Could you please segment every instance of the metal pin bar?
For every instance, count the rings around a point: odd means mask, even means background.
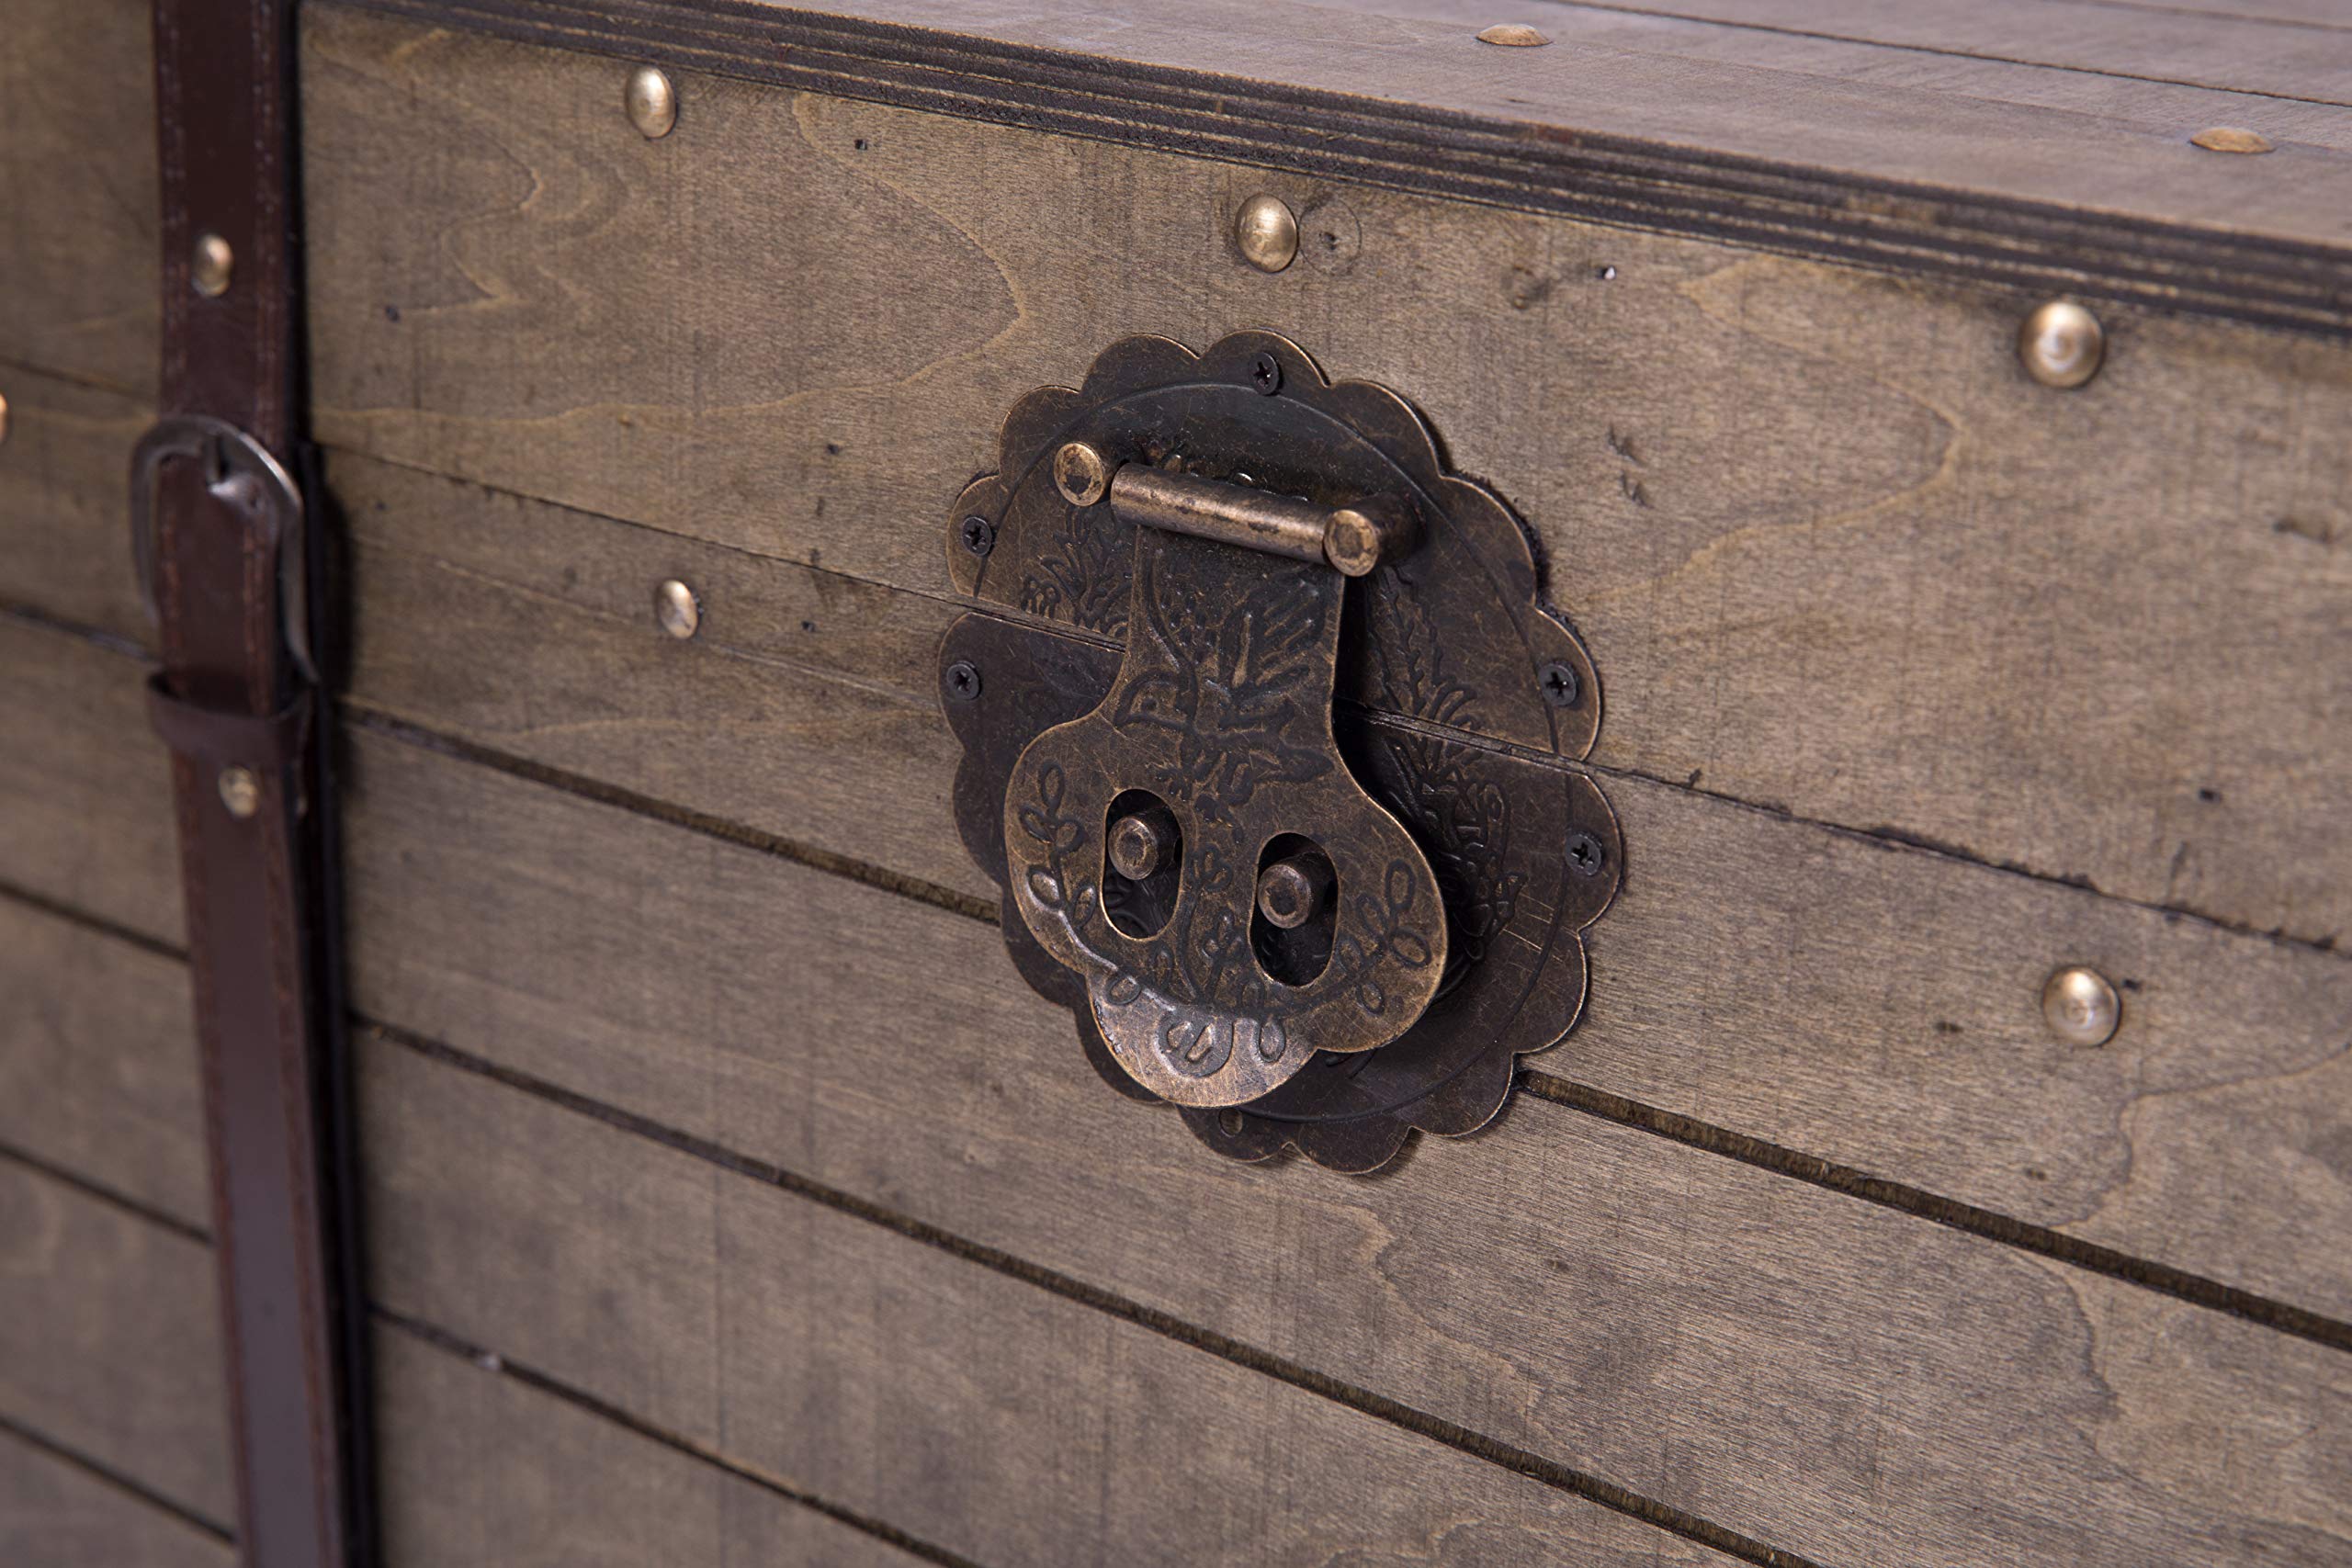
[[[1332,566],[1347,576],[1365,576],[1382,562],[1399,559],[1419,543],[1419,525],[1410,511],[1381,498],[1336,509],[1244,486],[1130,463],[1118,468],[1106,490],[1114,516],[1134,525],[1152,527]]]

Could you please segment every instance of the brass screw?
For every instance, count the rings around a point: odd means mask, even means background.
[[[1236,241],[1245,258],[1256,268],[1267,273],[1278,273],[1288,267],[1296,256],[1299,241],[1298,224],[1291,208],[1278,197],[1261,193],[1244,203],[1237,216]]]
[[[208,298],[216,298],[225,293],[230,286],[234,262],[233,252],[228,242],[218,233],[208,231],[198,237],[193,248],[191,268],[191,283],[197,292]]]
[[[695,636],[699,623],[699,602],[687,585],[677,580],[666,580],[659,585],[655,593],[656,620],[662,629],[674,638],[688,639]]]
[[[1109,838],[1109,856],[1113,868],[1122,876],[1138,883],[1153,875],[1168,863],[1179,845],[1179,831],[1171,815],[1164,809],[1154,808],[1124,816],[1114,824]]]
[[[2019,332],[2017,351],[2030,376],[2043,385],[2063,389],[2077,388],[2091,380],[2102,366],[2104,348],[2104,331],[2096,317],[2083,306],[2065,299],[2045,302],[2028,316]]]
[[[251,818],[258,810],[260,795],[259,781],[253,771],[241,765],[232,765],[222,770],[218,778],[218,789],[222,803],[232,817],[242,820]]]
[[[1476,35],[1478,40],[1487,44],[1507,47],[1539,47],[1550,43],[1549,38],[1532,27],[1521,24],[1501,24],[1487,28]]]
[[[2078,1046],[2100,1046],[2110,1041],[2120,1024],[2120,999],[2115,988],[2103,976],[2086,966],[2074,965],[2060,969],[2047,979],[2041,998],[2045,1021],[2053,1034],[2063,1042]]]
[[[1588,878],[1599,875],[1606,865],[1607,854],[1600,838],[1589,830],[1578,829],[1569,833],[1565,841],[1565,850],[1570,870],[1577,876]]]
[[[1280,930],[1295,930],[1308,921],[1321,905],[1332,884],[1329,871],[1319,855],[1297,854],[1278,861],[1261,872],[1257,886],[1257,905],[1260,912],[1270,924]]]
[[[965,548],[975,557],[985,558],[992,550],[995,540],[995,527],[987,518],[976,514],[965,517],[959,527],[959,535]]]
[[[1099,449],[1084,442],[1073,441],[1064,444],[1056,454],[1053,469],[1056,485],[1062,497],[1074,506],[1090,506],[1102,499],[1113,477],[1110,462]]]
[[[650,141],[665,137],[675,125],[676,103],[674,89],[665,73],[652,66],[639,66],[629,75],[625,95],[625,108],[630,122]]]
[[[1581,682],[1577,668],[1564,661],[1553,661],[1543,666],[1539,673],[1539,687],[1547,704],[1557,708],[1568,708],[1576,706],[1580,697]]]
[[[956,660],[949,665],[944,674],[947,694],[954,700],[967,702],[977,700],[982,691],[982,679],[978,666],[968,660]]]

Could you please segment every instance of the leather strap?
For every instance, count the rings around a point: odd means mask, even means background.
[[[366,1539],[352,1423],[356,1337],[345,1317],[350,1234],[329,1135],[340,1119],[340,1054],[325,932],[323,703],[303,657],[311,628],[288,624],[308,615],[309,520],[291,479],[299,430],[291,0],[156,0],[153,11],[162,195],[163,417],[133,467],[139,554],[160,627],[161,668],[151,686],[151,715],[171,751],[205,1102],[243,1559],[254,1568],[346,1568]]]

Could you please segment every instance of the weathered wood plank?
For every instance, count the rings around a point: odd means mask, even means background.
[[[13,1435],[0,1431],[0,1560],[28,1568],[234,1568],[237,1554],[230,1542],[91,1474]]]
[[[363,1052],[376,1293],[398,1311],[420,1315],[662,1424],[740,1464],[982,1562],[1551,1562],[1724,1563],[1727,1559],[1646,1525],[925,1245],[385,1044]],[[544,1410],[529,1425],[537,1463],[565,1464],[578,1441]],[[468,1438],[461,1432],[431,1462],[462,1514]],[[627,1450],[599,1429],[607,1458],[581,1455],[571,1483],[588,1490]],[[423,1357],[417,1350],[391,1363],[393,1401]],[[681,1509],[690,1529],[706,1506]],[[433,1367],[445,1384],[466,1374]]]
[[[2098,249],[2095,288],[2117,283],[2116,214],[2222,230],[2339,245],[2352,231],[2329,204],[2347,169],[2330,155],[2346,125],[2339,85],[2303,104],[2187,85],[2168,73],[2152,81],[1741,28],[1603,7],[1544,6],[1535,17],[1555,47],[1503,51],[1475,39],[1498,12],[1473,0],[1372,0],[1343,19],[1325,5],[1209,0],[1110,6],[1083,0],[843,0],[817,16],[779,6],[598,7],[582,0],[368,0],[370,7],[631,59],[644,56],[826,92],[1324,170],[1344,161],[1381,182],[1600,211],[1555,182],[1564,157],[1595,175],[1604,206],[1673,231],[1740,234],[1772,245],[1858,243],[1897,266],[2008,265],[2000,240],[2035,234],[2019,251]],[[2314,133],[2292,170],[2222,167],[2185,140],[2199,125],[2249,120]],[[1832,186],[1876,184],[1944,209],[1928,223],[1886,209],[1838,211]],[[1236,116],[1223,126],[1193,97],[1193,91],[1232,99]],[[1875,248],[1871,231],[1891,223],[1905,243]],[[2321,79],[2331,46],[2324,35],[2306,67]],[[2155,25],[2207,33],[2214,24],[2158,17]]]
[[[135,399],[0,365],[0,397],[6,398],[6,433],[0,444],[0,602],[142,644],[153,637],[134,581],[127,512],[127,468],[130,449],[152,419],[152,410]]]
[[[2331,1561],[2345,1551],[2346,1370],[2339,1351],[1535,1100],[1476,1140],[1427,1150],[1389,1179],[1351,1182],[1302,1167],[1239,1168],[1209,1156],[1169,1114],[1118,1100],[1085,1066],[1062,1016],[1019,986],[988,925],[390,741],[354,737],[351,860],[356,1001],[366,1012],[841,1189],[1771,1543],[1826,1561]],[[376,1280],[420,1312],[680,1430],[746,1441],[796,1405],[759,1390],[827,1314],[786,1318],[761,1259],[811,1276],[806,1233],[762,1233],[721,1248],[718,1283],[698,1282],[709,1223],[666,1207],[730,1183],[641,1145],[615,1144],[574,1166],[547,1155],[514,1110],[491,1117],[467,1191],[379,1196]],[[436,1181],[454,1152],[395,1153],[493,1093],[470,1082],[421,1111],[413,1089],[369,1095],[378,1182]],[[917,1356],[967,1344],[943,1325],[907,1330],[892,1353]],[[578,1256],[562,1287],[547,1282],[551,1247]],[[489,1229],[500,1191],[532,1204]],[[759,1344],[762,1354],[714,1360],[719,1342]]]
[[[2240,329],[2118,314],[2107,371],[2078,395],[2034,388],[2011,353],[2020,300],[1920,288],[1815,265],[695,76],[677,133],[648,143],[610,111],[612,63],[320,9],[310,35],[318,430],[337,446],[859,578],[944,593],[944,510],[969,475],[992,465],[995,426],[1023,390],[1078,378],[1095,351],[1125,333],[1158,331],[1200,345],[1241,324],[1291,333],[1337,373],[1393,384],[1422,404],[1462,466],[1493,479],[1535,525],[1608,690],[1600,761],[1863,829],[1890,829],[2132,898],[2324,942],[2352,928],[2352,842],[2321,783],[2352,763],[2351,592],[2352,457],[2335,434],[2352,414],[2352,351]],[[1273,278],[1235,262],[1222,228],[1241,198],[1271,186],[1310,214],[1307,258]]]
[[[2352,103],[2352,39],[2342,31],[2250,16],[2222,17],[2151,7],[2125,21],[2106,0],[1969,0],[1964,4],[1880,6],[1866,0],[1611,0],[1611,9],[1657,12],[1681,22],[1699,20],[1898,47],[2335,104]]]
[[[209,1224],[200,1093],[185,964],[6,898],[0,903],[0,1143],[200,1227]]]
[[[202,1244],[12,1161],[0,1159],[0,1413],[210,1520],[226,1520],[234,1515],[210,1251]]]
[[[1626,893],[1590,937],[1600,973],[1589,1018],[1544,1068],[1643,1101],[2336,1315],[2352,1317],[2352,1251],[2308,1246],[2310,1235],[2352,1235],[2352,1194],[2334,1150],[2352,1126],[2342,1082],[2352,1041],[2352,963],[2276,943],[1628,778],[1606,781],[1631,845]],[[330,473],[354,509],[357,703],[404,721],[843,855],[994,906],[995,886],[961,849],[949,800],[957,751],[935,721],[933,648],[951,605],[360,459],[339,457]],[[2104,1050],[2081,1051],[2052,1040],[2037,1010],[2041,979],[2067,962],[2091,962],[2132,988],[2125,1031]],[[682,645],[653,624],[651,586],[675,574],[700,595],[704,629]],[[376,915],[402,931],[431,915],[393,908]]]
[[[681,1568],[741,1562],[845,1568],[910,1568],[921,1559],[756,1483],[391,1328],[377,1333],[373,1366],[379,1505],[386,1562],[444,1568],[511,1568],[519,1563],[661,1564]]]
[[[12,0],[7,48],[0,52],[0,211],[9,214],[0,237],[0,360],[27,364],[152,398],[158,372],[159,316],[157,149],[153,107],[151,7],[136,0]]]
[[[178,860],[165,753],[147,723],[141,660],[81,637],[0,615],[0,882],[162,942],[176,945],[182,928]]]

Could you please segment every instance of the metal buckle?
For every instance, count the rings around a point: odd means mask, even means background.
[[[141,595],[151,621],[161,621],[154,574],[153,505],[163,464],[175,457],[201,460],[207,489],[222,501],[236,502],[239,484],[256,485],[277,536],[270,543],[277,553],[280,617],[285,641],[301,675],[315,683],[318,679],[309,637],[307,535],[304,506],[299,487],[277,459],[249,434],[226,422],[208,415],[182,414],[164,416],[141,437],[132,454],[130,508],[134,566]]]

